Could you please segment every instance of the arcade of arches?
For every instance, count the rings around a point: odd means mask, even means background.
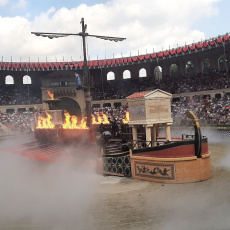
[[[230,58],[227,60],[225,56],[222,54],[214,60],[208,57],[204,57],[200,59],[193,58],[186,60],[187,58],[183,60],[177,61],[175,63],[171,63],[167,60],[161,63],[157,63],[152,66],[146,66],[140,65],[140,67],[135,66],[127,67],[128,69],[124,67],[119,69],[118,67],[113,70],[111,68],[100,70],[106,74],[106,80],[108,81],[130,79],[134,79],[146,77],[152,77],[156,80],[161,80],[165,77],[171,77],[176,76],[183,73],[190,74],[194,74],[202,72],[207,72],[213,69],[223,71],[228,70],[230,66],[229,61]],[[121,70],[119,70],[122,69],[122,73]]]
[[[191,74],[195,74],[209,71],[210,70],[222,70],[227,72],[230,66],[230,45],[228,40],[224,46],[220,43],[219,43],[208,48],[188,51],[179,53],[174,55],[160,56],[156,59],[156,58],[135,57],[125,58],[131,60],[119,62],[121,60],[116,60],[115,64],[111,64],[113,60],[101,60],[102,65],[92,66],[92,61],[89,65],[89,73],[93,82],[94,90],[98,90],[101,92],[95,100],[102,99],[108,99],[112,95],[116,97],[113,88],[117,87],[123,95],[126,95],[126,85],[130,88],[132,88],[132,81],[138,80],[138,84],[142,82],[146,79],[151,79],[158,81],[175,77],[182,73]],[[83,67],[79,65],[75,65],[71,66],[58,63],[59,69],[55,69],[55,65],[50,65],[53,63],[48,63],[49,68],[46,68],[42,63],[38,64],[39,68],[36,67],[36,63],[34,63],[33,68],[29,71],[25,69],[22,69],[22,64],[19,63],[14,67],[7,62],[4,67],[0,66],[0,87],[7,85],[10,87],[16,86],[20,87],[24,85],[28,87],[29,93],[28,98],[33,93],[41,94],[42,88],[56,88],[50,82],[43,86],[42,83],[42,79],[49,78],[60,88],[66,88],[71,87],[76,89],[76,86],[72,83],[76,81],[74,74],[76,71],[82,78],[83,74]],[[109,89],[111,91],[111,95],[105,95],[104,89]],[[79,105],[82,112],[84,109],[84,105]],[[70,75],[71,80],[67,80],[66,75]],[[102,85],[105,85],[103,90],[98,87]],[[145,56],[156,56],[155,54]],[[142,90],[141,85],[138,90]],[[66,104],[71,103],[69,100]],[[64,80],[60,80],[60,78],[64,78]],[[98,64],[101,61],[97,61]],[[44,99],[43,95],[41,99]]]

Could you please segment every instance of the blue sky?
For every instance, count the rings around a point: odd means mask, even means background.
[[[230,8],[230,0],[145,0],[141,1],[137,0],[105,0],[101,1],[93,0],[79,1],[75,0],[0,0],[0,46],[1,55],[5,61],[25,61],[29,60],[34,61],[55,61],[82,60],[81,38],[77,37],[73,37],[54,39],[50,40],[46,38],[38,37],[31,35],[31,31],[54,32],[63,32],[67,33],[78,32],[81,30],[80,20],[83,16],[88,27],[87,32],[91,34],[126,37],[126,41],[115,43],[93,38],[87,38],[88,59],[100,59],[134,55],[156,52],[161,50],[183,45],[217,36],[225,33],[230,32],[228,12]]]
[[[12,17],[20,15],[18,16],[24,16],[28,14],[28,12],[31,16],[31,18],[32,18],[37,15],[38,15],[42,12],[44,12],[48,11],[51,7],[55,7],[57,9],[61,9],[59,8],[65,7],[69,9],[76,7],[82,4],[86,4],[90,6],[97,4],[102,4],[107,2],[107,0],[100,1],[96,0],[85,0],[84,2],[77,0],[33,0],[29,1],[29,0],[24,1],[26,0],[21,1],[21,7],[18,7],[14,8],[13,6],[17,4],[18,0],[10,0],[0,8],[0,15],[5,17],[9,16]]]

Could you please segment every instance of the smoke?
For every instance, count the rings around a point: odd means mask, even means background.
[[[69,146],[65,148],[60,158],[54,163],[41,162],[23,157],[17,154],[13,154],[5,149],[1,148],[0,161],[0,182],[1,186],[0,193],[0,230],[9,226],[17,226],[17,228],[24,229],[19,226],[41,226],[37,229],[53,229],[57,230],[70,229],[82,229],[87,225],[88,229],[92,229],[93,221],[89,221],[90,215],[90,211],[99,183],[99,177],[95,172],[95,160],[92,156],[96,149],[89,148],[86,150],[80,147],[74,150]],[[1,146],[7,147],[12,146],[13,140],[18,144],[23,144],[23,138],[19,139],[12,139],[9,141],[4,141]],[[86,156],[91,152],[90,158]],[[24,142],[32,141],[27,139]],[[34,229],[32,228],[24,228],[27,229]]]
[[[172,194],[167,198],[167,203],[162,197],[166,195],[164,191],[162,195],[158,198],[162,199],[161,208],[162,212],[169,214],[165,216],[165,219],[162,223],[160,230],[176,230],[181,229],[194,230],[201,230],[205,229],[214,230],[220,230],[229,229],[230,222],[228,216],[230,209],[228,200],[230,199],[228,194],[220,190],[228,188],[227,186],[215,189],[213,185],[208,189],[212,189],[210,192],[202,186],[198,185],[191,186],[190,192],[187,185],[182,185],[180,186],[175,186],[178,188],[176,189],[169,188],[170,191],[174,190],[174,191],[178,195]],[[206,185],[210,185],[207,181]]]
[[[0,229],[58,230],[89,229],[133,229],[143,229],[176,230],[180,229],[197,230],[205,229],[214,230],[222,230],[229,229],[230,221],[228,217],[230,212],[230,197],[229,193],[230,173],[229,143],[219,143],[215,141],[209,144],[209,149],[211,153],[212,178],[201,182],[181,184],[165,184],[136,180],[131,178],[107,177],[103,178],[95,173],[95,160],[92,156],[98,149],[76,147],[69,144],[64,149],[60,158],[54,163],[50,163],[32,160],[3,150],[2,146],[9,148],[13,143],[22,144],[35,140],[22,138],[16,140],[12,139],[1,143],[0,166]],[[188,134],[193,134],[194,129],[188,130],[172,130],[172,136],[179,136],[183,133]],[[207,134],[208,138],[212,135],[213,140],[219,140],[218,133],[208,130]],[[201,134],[206,135],[206,131]]]
[[[228,143],[230,131],[222,130],[218,130],[214,127],[208,126],[201,126],[201,134],[202,136],[206,136],[208,138],[208,142],[211,143]],[[174,137],[182,137],[182,134],[191,135],[195,135],[194,127],[193,126],[189,126],[183,127],[182,128],[178,126],[174,127],[172,125],[171,132],[171,136]],[[163,128],[159,130],[159,136],[166,136],[164,127]]]
[[[180,229],[193,230],[201,230],[205,229],[214,230],[225,230],[229,229],[230,223],[229,217],[230,209],[230,197],[229,193],[230,177],[230,155],[229,132],[214,129],[210,127],[201,127],[201,131],[202,135],[207,136],[209,144],[209,149],[211,156],[212,178],[206,181],[184,184],[165,184],[158,190],[152,190],[148,196],[147,196],[145,209],[149,211],[149,218],[153,221],[152,229],[167,230],[176,230]],[[182,134],[194,134],[194,128],[186,129],[172,128],[172,137],[181,137]],[[164,135],[164,130],[159,134]],[[150,207],[151,205],[155,208]]]

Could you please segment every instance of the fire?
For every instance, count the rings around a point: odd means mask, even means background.
[[[126,118],[121,120],[123,121],[122,122],[125,124],[127,124],[129,120],[129,112],[127,111],[125,115],[126,115]]]
[[[81,120],[79,125],[78,123],[78,118],[75,116],[74,115],[72,116],[67,112],[64,113],[65,117],[65,122],[62,127],[64,128],[62,129],[88,129],[88,127],[86,125],[86,118],[82,118],[82,120]]]
[[[107,114],[101,113],[102,114],[97,113],[96,118],[92,113],[92,124],[102,124],[100,123],[106,124],[110,124],[110,123],[106,115]]]
[[[52,117],[51,115],[46,112],[46,116],[48,117],[45,118],[41,116],[38,118],[37,129],[54,129],[55,127],[54,123],[51,121]]]
[[[51,100],[54,100],[54,94],[52,94],[48,89],[47,91],[48,95],[49,95]]]

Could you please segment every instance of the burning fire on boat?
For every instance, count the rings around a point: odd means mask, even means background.
[[[128,124],[129,120],[129,112],[127,111],[125,115],[125,117],[126,118],[122,119],[123,124]]]
[[[64,112],[65,118],[65,122],[62,127],[64,128],[62,129],[89,129],[86,124],[86,117],[82,118],[80,122],[78,122],[78,117],[73,115],[72,116],[66,111]]]
[[[46,113],[46,117],[41,116],[39,117],[38,118],[36,129],[53,129],[55,128],[55,124],[52,121],[52,117],[47,111]]]

